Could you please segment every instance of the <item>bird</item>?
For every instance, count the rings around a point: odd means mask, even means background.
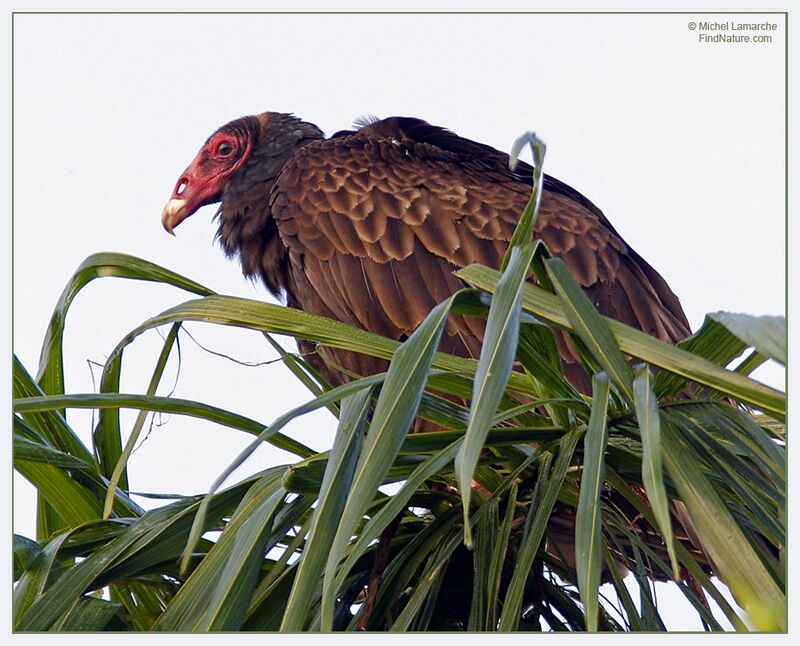
[[[533,167],[519,160],[514,166],[506,153],[415,117],[364,118],[327,138],[317,126],[289,113],[267,112],[235,119],[214,131],[178,179],[160,218],[168,233],[205,205],[217,203],[218,240],[227,257],[239,259],[244,277],[259,281],[290,307],[337,320],[398,341],[406,340],[434,306],[464,286],[454,272],[475,262],[498,269],[532,189]],[[674,344],[692,333],[679,300],[664,279],[616,231],[601,210],[579,192],[546,173],[534,237],[544,241],[552,255],[560,257],[600,313]],[[388,369],[386,360],[298,340],[299,348],[313,367],[333,385]],[[465,357],[478,358],[486,321],[467,315],[450,315],[438,350]],[[579,391],[589,394],[592,385],[571,339],[562,329],[554,331],[565,375]]]
[[[464,286],[454,272],[476,262],[498,270],[533,187],[533,167],[492,147],[414,117],[363,118],[326,138],[320,128],[289,113],[266,112],[233,120],[213,132],[178,179],[161,215],[162,225],[169,233],[205,205],[218,204],[216,237],[227,257],[239,259],[244,277],[261,282],[288,306],[323,316],[402,342],[408,338],[434,307]],[[578,191],[550,175],[543,174],[542,194],[533,237],[543,241],[552,255],[561,259],[599,312],[671,344],[692,334],[679,300],[664,279],[618,233],[600,209]],[[355,378],[387,371],[388,361],[299,339],[297,345],[309,364],[334,387]],[[486,321],[474,316],[450,314],[438,350],[464,357],[479,358]],[[591,379],[580,359],[580,354],[566,330],[552,329],[565,375],[579,393],[591,395]],[[568,568],[574,567],[574,515],[567,504],[559,504],[549,525],[550,540]],[[417,417],[409,432],[441,431],[436,424]],[[695,543],[688,532],[680,541],[692,549]],[[651,575],[659,581],[665,577],[655,570]],[[704,562],[701,551],[692,550]]]

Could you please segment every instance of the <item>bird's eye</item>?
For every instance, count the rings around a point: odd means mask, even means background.
[[[230,155],[233,150],[233,146],[229,141],[225,141],[220,143],[216,150],[216,153],[221,156],[225,156]]]

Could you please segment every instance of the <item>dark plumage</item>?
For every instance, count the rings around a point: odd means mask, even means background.
[[[287,305],[348,323],[397,340],[406,337],[433,307],[461,286],[453,270],[475,262],[498,267],[531,190],[531,167],[521,162],[513,172],[506,154],[415,118],[394,117],[365,124],[355,131],[341,131],[326,140],[318,127],[286,114],[266,113],[230,122],[212,135],[179,180],[161,218],[168,231],[203,205],[220,201],[218,238],[228,256],[239,256],[245,276],[261,278],[271,292],[284,295]],[[565,184],[546,175],[536,233],[566,264],[600,312],[672,343],[691,333],[679,301],[659,274],[630,248],[593,203]],[[451,316],[440,349],[463,356],[478,356],[485,323],[473,317]],[[324,358],[357,374],[370,374],[386,369],[385,361],[322,347],[309,361],[335,384],[345,378],[325,363]],[[566,334],[556,333],[566,372],[579,389],[586,391],[589,385]],[[302,351],[310,350],[310,343],[300,342]]]

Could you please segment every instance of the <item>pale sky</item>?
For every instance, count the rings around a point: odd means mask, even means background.
[[[545,171],[574,187],[601,208],[628,243],[660,272],[680,298],[694,330],[707,312],[722,310],[762,314],[784,314],[784,26],[779,15],[771,44],[702,44],[687,23],[704,17],[681,15],[171,15],[17,15],[14,34],[14,350],[31,373],[35,373],[47,322],[64,285],[83,259],[98,251],[120,251],[153,261],[226,294],[268,300],[265,288],[245,281],[236,263],[226,260],[214,242],[213,206],[206,207],[182,224],[175,239],[163,232],[158,216],[176,180],[209,134],[234,117],[270,110],[292,112],[332,134],[362,114],[416,116],[505,151],[524,130],[535,130],[548,146]],[[80,293],[68,317],[65,350],[67,392],[90,392],[101,371],[86,362],[102,362],[121,337],[147,318],[191,297],[174,289],[119,279],[100,279]],[[154,427],[132,458],[128,471],[134,491],[196,493],[204,491],[251,437],[172,415]],[[280,363],[250,369],[205,353],[184,337],[181,369],[174,395],[224,407],[266,423],[310,396]],[[244,361],[264,362],[276,356],[258,333],[191,323],[185,327],[205,346]],[[122,387],[126,392],[144,392],[162,340],[151,331],[126,351]],[[322,412],[292,423],[285,432],[320,451],[328,447],[336,424],[332,417]],[[30,486],[16,478],[15,532],[34,536]],[[292,459],[290,455],[264,446],[235,477]],[[87,444],[90,440],[91,412],[71,411],[68,419]],[[758,374],[763,381],[782,388],[783,372],[769,365]],[[160,392],[165,394],[175,382],[175,360]],[[675,628],[696,628],[677,612]],[[134,412],[122,416],[130,429]],[[715,19],[749,20],[741,15]]]

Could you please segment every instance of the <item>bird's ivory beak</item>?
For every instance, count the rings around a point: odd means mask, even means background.
[[[167,232],[174,236],[173,228],[188,216],[186,207],[188,202],[186,199],[172,198],[166,204],[162,212],[161,221],[164,228]]]

